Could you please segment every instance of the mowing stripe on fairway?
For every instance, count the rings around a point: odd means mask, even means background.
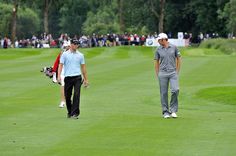
[[[0,155],[7,156],[23,155],[38,156],[63,156],[67,155],[98,156],[110,155],[114,156],[161,155],[187,156],[192,155],[206,156],[211,155],[236,155],[236,132],[236,108],[234,95],[236,88],[236,56],[224,55],[218,51],[193,48],[181,49],[183,53],[183,61],[180,76],[180,90],[178,119],[166,120],[162,118],[158,82],[155,75],[153,60],[155,48],[139,47],[117,47],[80,49],[85,55],[90,85],[88,89],[82,88],[81,99],[81,116],[79,120],[71,120],[66,118],[66,108],[58,109],[60,99],[59,86],[52,83],[50,79],[39,72],[43,66],[51,66],[60,49],[0,49],[1,72],[0,77]],[[216,101],[212,94],[228,94],[218,98]]]

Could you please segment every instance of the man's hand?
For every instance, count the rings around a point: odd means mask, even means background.
[[[84,80],[83,83],[84,87],[87,88],[88,88],[89,84],[88,80]]]
[[[158,77],[160,65],[159,60],[155,60],[154,64],[155,68],[156,76]]]

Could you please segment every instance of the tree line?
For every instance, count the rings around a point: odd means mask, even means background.
[[[122,34],[125,32],[141,34],[145,35],[156,32],[164,32],[173,34],[175,38],[178,32],[188,32],[193,34],[193,37],[198,35],[200,32],[205,33],[217,33],[221,36],[227,36],[228,33],[235,34],[236,32],[236,0],[195,0],[191,1],[187,0],[106,0],[34,0],[0,0],[0,37],[8,36],[13,41],[17,38],[30,38],[33,34],[38,35],[44,32],[58,36],[62,33],[67,33],[71,35],[94,34],[92,33],[101,34],[113,33]]]

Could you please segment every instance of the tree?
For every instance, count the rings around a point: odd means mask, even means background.
[[[236,33],[236,17],[235,19],[236,15],[236,0],[230,0],[225,6],[223,10],[222,12],[222,10],[218,10],[219,16],[220,19],[224,19],[226,20],[226,24],[228,32],[229,32],[233,35],[235,35]]]
[[[164,32],[164,14],[165,8],[164,10],[165,6],[165,0],[160,0],[160,7],[159,22],[159,33]]]
[[[17,27],[14,28],[14,38],[11,37],[13,43],[16,38],[26,38],[31,37],[31,36],[39,31],[40,20],[38,14],[31,9],[30,8],[18,6],[16,22],[17,23]],[[2,32],[2,34],[0,35],[7,36],[12,36],[13,29],[12,27],[13,23],[12,16],[12,8],[15,6],[12,4],[0,4],[0,14],[2,18],[0,21],[0,32]]]
[[[221,36],[225,35],[225,28],[226,22],[225,24],[225,19],[220,19],[219,16],[218,10],[222,10],[227,2],[228,0],[207,0],[209,1],[201,0],[190,1],[186,0],[180,0],[177,2],[174,0],[169,0],[167,1],[166,2],[166,10],[168,10],[169,11],[165,13],[165,28],[168,32],[172,32],[173,34],[177,34],[177,32],[187,32],[192,33],[194,38],[196,38],[200,32],[205,33],[211,34],[212,33],[217,33]]]
[[[124,17],[124,10],[123,12],[124,8],[124,1],[122,0],[118,0],[118,4],[119,14],[119,18],[120,32],[124,32],[125,28]]]
[[[59,20],[60,16],[59,11],[65,2],[66,1],[60,0],[38,0],[30,1],[24,0],[24,3],[21,4],[26,7],[31,8],[37,13],[40,18],[40,32],[44,32],[49,33],[54,32],[52,33],[57,33],[60,31],[59,24]]]
[[[11,37],[11,41],[14,43],[16,35],[17,22],[17,18],[18,4],[18,0],[14,0],[13,4],[12,17],[12,26]],[[14,47],[14,44],[13,45]]]
[[[49,9],[52,4],[52,0],[44,0],[44,32],[49,33],[48,16],[49,14]]]
[[[177,37],[177,32],[189,32],[193,33],[196,28],[198,29],[195,22],[197,17],[196,13],[193,7],[188,0],[180,0],[177,2],[174,0],[170,0],[166,1],[166,10],[168,10],[165,14],[165,21],[164,25],[165,27],[165,31],[173,35],[171,36],[173,37]]]
[[[12,13],[12,5],[1,3],[0,4],[0,18],[1,16],[0,25],[0,32],[3,37],[5,36],[9,36],[10,34],[11,23]]]
[[[230,14],[228,22],[228,26],[227,24],[229,30],[231,30],[231,31],[235,36],[236,32],[236,0],[232,0],[229,2],[230,8],[229,6],[230,10],[229,8],[230,12]]]
[[[112,12],[113,8],[103,7],[104,8],[100,10],[95,14],[91,12],[89,12],[86,20],[83,25],[83,33],[88,34],[94,34],[92,33],[101,34],[114,33],[118,33],[120,29],[117,21],[117,17],[113,11]]]
[[[130,1],[118,0],[103,0],[99,1],[95,0],[67,0],[66,3],[62,0],[36,0],[32,1],[22,0],[0,0],[0,31],[1,35],[13,36],[29,36],[28,31],[24,32],[19,31],[24,29],[23,25],[28,26],[23,23],[35,25],[37,29],[33,30],[29,27],[30,32],[35,33],[34,31],[51,33],[54,35],[59,35],[59,33],[80,34],[84,33],[89,34],[94,32],[105,33],[121,33],[125,32],[142,34],[140,33],[171,32],[175,38],[177,33],[178,32],[191,32],[196,37],[200,32],[207,33],[218,33],[221,35],[227,34],[227,32],[232,32],[236,33],[234,29],[236,28],[235,0],[196,0],[192,1],[186,0],[134,0]],[[34,14],[33,17],[38,19],[34,21],[29,16],[25,14],[26,18],[21,17],[19,12],[28,12],[27,9],[32,9]],[[14,12],[12,11],[13,5],[16,8]],[[16,35],[13,35],[16,29]]]
[[[82,32],[83,23],[84,23],[87,17],[87,13],[89,9],[89,7],[87,1],[88,0],[74,0],[72,1],[68,1],[68,2],[63,4],[63,5],[59,11],[61,18],[60,16],[59,24],[61,28],[60,32],[63,33],[68,33],[73,35],[76,34],[81,34]]]
[[[39,16],[36,12],[29,8],[19,8],[18,15],[17,24],[18,22],[17,31],[17,36],[19,39],[26,38],[31,38],[32,36],[33,35],[38,33],[39,32],[40,24],[40,20]]]
[[[159,8],[156,6],[158,5],[157,1],[153,0],[150,0],[150,7],[152,12],[156,18],[157,19],[159,19],[156,21],[160,21],[158,23],[158,31],[159,33],[164,32],[164,21],[165,5],[165,0],[159,0]],[[158,12],[159,9],[159,14]]]
[[[123,9],[124,18],[123,18],[125,26],[124,29],[125,32],[130,33],[146,34],[150,32],[156,32],[158,29],[158,19],[156,19],[150,9],[150,3],[147,3],[147,0],[133,0],[131,1],[127,1],[123,3]]]

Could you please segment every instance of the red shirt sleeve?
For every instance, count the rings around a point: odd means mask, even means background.
[[[53,67],[52,72],[57,72],[59,66],[61,53],[59,53],[54,63]]]

